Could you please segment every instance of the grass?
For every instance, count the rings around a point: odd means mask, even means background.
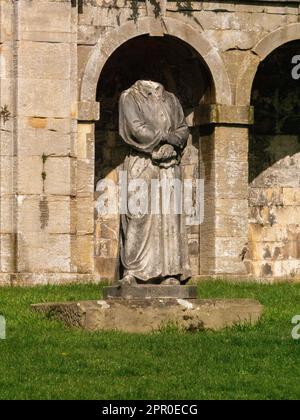
[[[207,283],[198,286],[201,297],[258,298],[265,306],[265,315],[257,327],[236,328],[216,333],[202,333],[188,334],[172,330],[146,335],[137,335],[117,333],[90,333],[65,327],[57,322],[44,319],[41,315],[31,312],[29,304],[40,302],[85,299],[98,299],[101,292],[100,287],[95,285],[77,285],[59,287],[17,288],[0,288],[0,314],[5,315],[8,325],[7,340],[0,340],[0,399],[300,399],[300,341],[291,340],[292,317],[300,312],[300,285],[285,284],[272,286],[249,284]]]

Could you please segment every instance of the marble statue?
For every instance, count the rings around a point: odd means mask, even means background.
[[[125,160],[123,170],[127,172],[128,181],[142,179],[150,189],[151,181],[166,179],[170,181],[181,180],[181,173],[180,160],[188,139],[189,131],[180,102],[174,94],[167,92],[161,84],[147,80],[136,82],[132,87],[122,93],[119,106],[119,131],[122,138],[131,149]],[[129,211],[121,216],[121,262],[125,273],[119,283],[128,285],[145,284],[154,284],[175,285],[184,284],[190,279],[191,275],[188,252],[188,244],[184,214],[174,211],[164,212],[162,208],[162,193],[156,195],[156,212],[147,211],[143,214],[133,214]],[[149,201],[148,211],[151,207],[151,193],[144,199]],[[135,191],[128,191],[127,199],[130,200]]]

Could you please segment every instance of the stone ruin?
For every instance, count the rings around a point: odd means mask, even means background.
[[[5,0],[0,3],[0,185],[0,285],[63,284],[77,282],[113,281],[119,274],[119,215],[104,217],[95,211],[98,197],[95,187],[100,178],[118,180],[118,170],[127,151],[118,136],[118,101],[120,93],[149,72],[181,99],[191,132],[182,165],[186,178],[203,178],[205,187],[204,220],[201,225],[188,224],[188,245],[194,278],[214,277],[262,280],[270,282],[281,279],[300,280],[300,70],[297,65],[300,61],[300,1],[246,0],[214,2],[210,1],[44,0]]]

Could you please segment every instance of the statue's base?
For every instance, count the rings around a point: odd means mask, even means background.
[[[190,331],[219,330],[237,325],[255,325],[259,320],[263,311],[262,305],[258,301],[241,299],[231,300],[208,300],[194,299],[190,300],[176,299],[120,299],[116,298],[107,300],[60,303],[52,303],[32,305],[33,309],[43,313],[50,318],[58,319],[71,327],[79,327],[91,331],[119,331],[133,333],[147,333],[160,330],[167,326],[175,326],[181,330]]]
[[[119,285],[114,286],[105,287],[103,291],[104,299],[113,299],[117,298],[128,299],[197,299],[197,286],[168,285],[141,285],[133,286]]]

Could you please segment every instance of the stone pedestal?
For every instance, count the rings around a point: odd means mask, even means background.
[[[60,320],[70,327],[77,327],[92,331],[119,331],[131,333],[149,333],[155,331],[160,331],[167,326],[171,325],[183,331],[190,331],[219,330],[237,325],[255,325],[259,320],[263,311],[262,305],[258,301],[245,299],[227,300],[204,300],[196,298],[196,287],[190,286],[147,286],[125,287],[110,287],[105,290],[106,300],[59,303],[52,303],[32,305],[33,310],[43,313],[48,317]]]
[[[104,288],[103,293],[104,299],[112,299],[116,298],[127,299],[177,299],[197,299],[197,286],[187,286],[175,285],[171,286],[167,285],[149,285],[127,286],[119,285],[121,286],[113,286]]]

